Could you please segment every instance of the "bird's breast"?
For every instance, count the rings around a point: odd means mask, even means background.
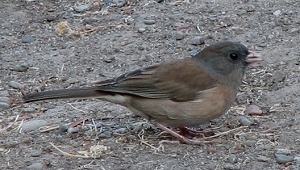
[[[183,102],[178,102],[170,100],[164,99],[146,99],[142,98],[136,99],[132,98],[132,107],[148,116],[151,119],[153,119],[160,123],[170,126],[176,127],[185,126],[195,126],[204,123],[221,116],[227,111],[234,100],[237,92],[236,90],[223,85],[217,85],[216,87],[199,92],[197,96],[194,100]]]

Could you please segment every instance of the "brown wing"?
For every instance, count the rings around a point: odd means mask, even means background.
[[[170,99],[176,101],[188,101],[193,99],[203,90],[215,87],[216,81],[210,75],[205,73],[195,62],[193,58],[186,59],[177,61],[166,64],[159,65],[153,66],[148,67],[124,74],[119,77],[115,79],[100,82],[98,88],[103,91],[123,93],[126,94],[130,94],[148,98],[163,98]]]

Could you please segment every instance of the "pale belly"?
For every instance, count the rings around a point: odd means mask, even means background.
[[[171,100],[153,99],[145,99],[141,98],[137,100],[133,99],[131,102],[132,106],[126,106],[136,114],[148,119],[151,119],[156,121],[167,126],[177,127],[184,126],[196,126],[222,116],[229,108],[235,98],[236,92],[231,91],[231,92],[223,88],[215,88],[203,92],[199,95],[199,99],[193,101],[183,102],[175,102]]]

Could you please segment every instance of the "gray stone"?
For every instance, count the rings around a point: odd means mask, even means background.
[[[265,156],[258,156],[257,159],[258,161],[263,162],[267,162],[271,159]]]
[[[15,66],[12,70],[14,71],[23,72],[27,71],[29,68],[29,64],[25,62],[20,64],[19,64]]]
[[[127,4],[127,1],[125,0],[114,0],[113,3],[118,7],[122,7]]]
[[[10,96],[8,91],[6,90],[2,91],[0,91],[0,96],[10,97],[8,96]]]
[[[246,141],[242,144],[249,147],[251,147],[255,146],[256,142],[257,141],[249,140],[247,141]]]
[[[143,27],[139,27],[141,28],[138,28],[138,32],[141,33],[145,32],[147,30]]]
[[[9,106],[11,103],[10,98],[8,97],[0,97],[0,102],[7,103]]]
[[[275,154],[275,158],[277,163],[282,164],[294,161],[294,156],[282,154]]]
[[[137,139],[137,137],[133,135],[129,135],[125,137],[127,137],[127,140],[132,141]]]
[[[240,169],[239,165],[232,164],[228,163],[229,164],[225,164],[223,168],[225,169],[223,170],[239,170]]]
[[[110,138],[112,135],[110,131],[105,131],[101,133],[97,136],[100,138]]]
[[[189,44],[194,45],[201,45],[205,44],[205,39],[207,39],[201,36],[197,36],[193,37],[193,38],[189,40]]]
[[[0,102],[0,110],[3,110],[11,108],[10,107],[10,105],[4,102]]]
[[[87,3],[89,4],[81,4],[77,6],[74,7],[74,11],[79,12],[77,13],[85,12],[85,11],[90,9],[92,7],[92,3]]]
[[[287,149],[275,149],[275,154],[281,154],[290,155],[291,153],[291,151]]]
[[[59,124],[59,131],[62,132],[67,132],[69,127],[67,126],[69,125],[63,124]]]
[[[227,161],[230,163],[237,163],[237,159],[238,160],[236,155],[231,154],[231,155],[228,156]]]
[[[291,28],[289,31],[290,34],[295,34],[300,32],[300,29],[298,28]]]
[[[128,129],[126,128],[121,128],[114,130],[114,133],[121,134],[127,133],[128,131]]]
[[[262,114],[262,110],[261,107],[260,107],[256,105],[250,104],[252,105],[247,106],[244,112],[245,114],[250,115],[261,115]]]
[[[78,79],[72,78],[70,78],[65,82],[69,84],[74,84],[80,81],[76,80]]]
[[[245,126],[249,126],[253,124],[253,122],[246,117],[245,116],[242,116],[238,117],[238,120],[241,125]]]
[[[175,39],[177,40],[181,40],[184,39],[185,36],[183,32],[179,31],[177,31],[175,35]]]
[[[15,81],[11,81],[7,84],[11,87],[17,89],[24,89],[25,86]]]
[[[273,12],[273,16],[274,15],[278,17],[280,14],[281,16],[281,11],[279,10],[277,10]]]
[[[145,19],[144,22],[146,25],[152,25],[156,23],[157,22],[153,19]]]
[[[194,49],[190,51],[189,50],[189,54],[193,57],[194,57],[200,52],[198,50]]]
[[[75,133],[79,132],[79,128],[75,127],[69,127],[67,131],[69,133]]]
[[[26,35],[24,36],[23,36],[21,40],[23,44],[24,43],[30,43],[34,41],[34,38],[30,35]]]
[[[29,107],[25,108],[23,108],[23,112],[28,113],[30,113],[35,112],[35,108]]]
[[[24,122],[21,127],[23,132],[28,132],[38,129],[40,127],[45,126],[49,123],[47,121],[43,120],[30,120],[32,121]]]
[[[33,164],[27,167],[26,170],[43,170],[45,168],[43,164],[41,163],[33,163]]]
[[[58,18],[58,16],[54,15],[47,15],[47,17],[46,15],[44,19],[48,22],[51,22],[57,20]]]
[[[41,150],[34,150],[36,149],[30,151],[30,156],[33,157],[37,157],[41,156],[42,152]]]

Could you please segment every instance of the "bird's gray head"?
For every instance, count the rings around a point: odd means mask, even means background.
[[[220,42],[209,46],[205,48],[195,57],[199,62],[201,66],[209,70],[209,73],[212,73],[212,76],[216,76],[219,78],[224,80],[227,79],[226,83],[232,81],[236,82],[240,82],[243,76],[245,68],[248,64],[255,60],[249,60],[249,58],[253,58],[257,56],[252,55],[250,51],[242,44],[228,41],[223,41],[225,42]]]

